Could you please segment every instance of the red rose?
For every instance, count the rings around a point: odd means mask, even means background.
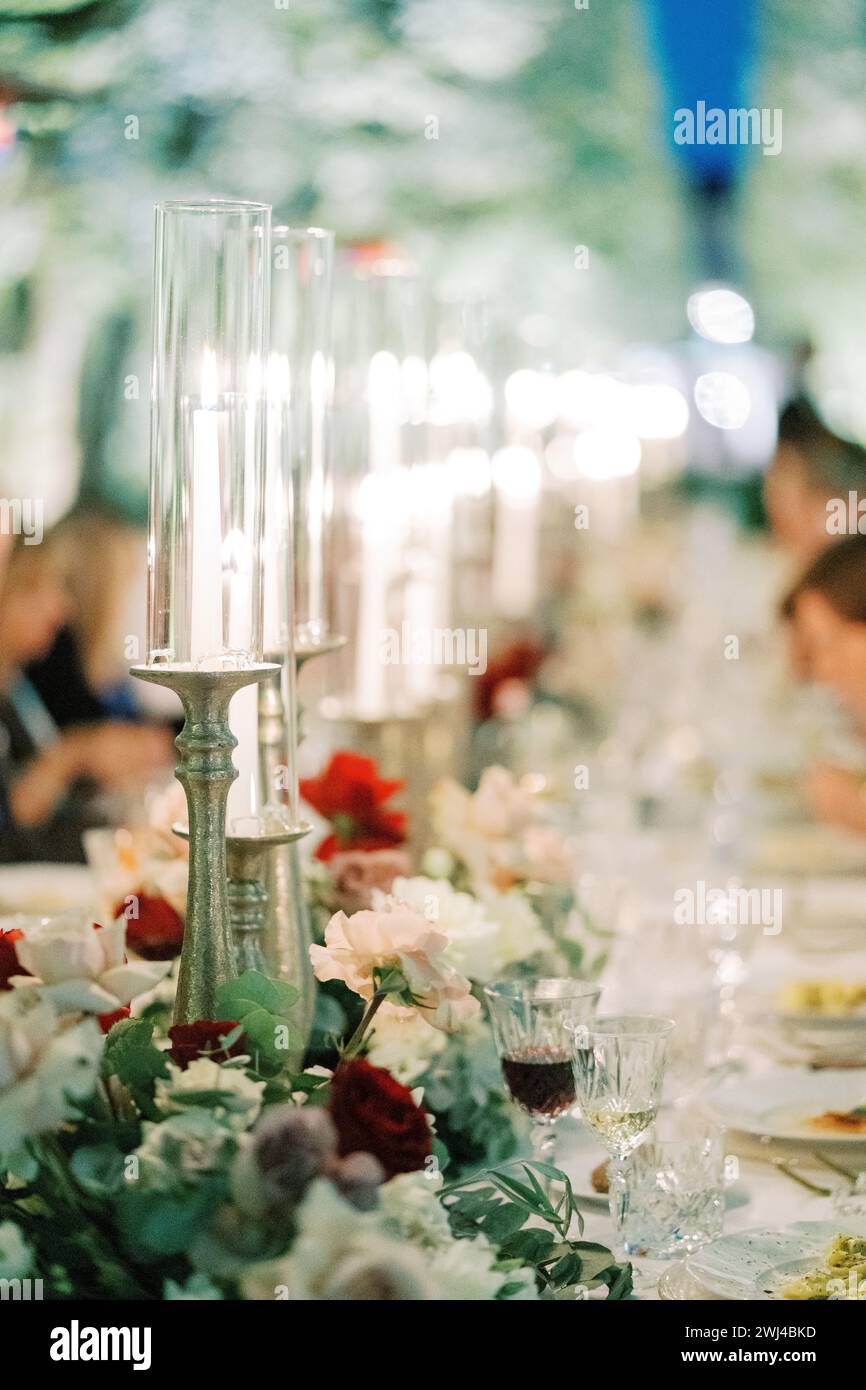
[[[132,916],[126,899],[114,908],[114,917],[127,916],[126,942],[128,946],[146,960],[170,960],[179,955],[182,947],[184,927],[183,919],[167,900],[162,897],[138,893],[131,896],[138,913]]]
[[[324,773],[318,778],[300,780],[300,793],[310,805],[331,823],[333,831],[316,850],[316,858],[326,861],[339,851],[352,849],[377,850],[389,848],[405,842],[405,813],[383,809],[385,802],[406,785],[402,781],[379,779],[375,761],[353,753],[342,751],[334,754]]]
[[[130,1006],[122,1006],[116,1010],[108,1013],[97,1015],[97,1020],[103,1034],[107,1034],[113,1025],[123,1019],[130,1017]]]
[[[10,990],[9,978],[16,975],[31,975],[20,964],[17,957],[15,942],[23,938],[24,933],[19,929],[12,929],[7,931],[0,930],[0,990]]]
[[[191,1062],[204,1056],[219,1062],[223,1062],[246,1051],[244,1036],[240,1036],[227,1050],[221,1044],[221,1040],[239,1027],[236,1021],[215,1021],[201,1020],[190,1024],[172,1026],[168,1031],[172,1045],[169,1051],[170,1058],[185,1071]]]
[[[485,672],[473,682],[473,690],[476,718],[480,722],[490,719],[494,712],[498,687],[507,681],[530,683],[537,673],[545,657],[545,650],[529,640],[522,640],[514,643],[496,659],[490,661]]]
[[[331,1084],[330,1113],[338,1133],[338,1151],[341,1157],[356,1152],[369,1153],[380,1161],[388,1179],[397,1174],[422,1169],[431,1151],[431,1134],[424,1111],[416,1105],[409,1090],[384,1069],[372,1065],[362,1058],[341,1062],[336,1071]]]

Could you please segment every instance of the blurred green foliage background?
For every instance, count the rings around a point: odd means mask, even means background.
[[[143,511],[147,465],[147,387],[152,203],[163,196],[247,196],[270,201],[283,220],[332,226],[343,239],[389,238],[404,242],[436,281],[489,294],[509,319],[541,311],[557,322],[556,358],[565,367],[627,338],[658,342],[681,335],[694,262],[686,200],[661,138],[660,95],[640,0],[594,0],[579,10],[569,0],[185,0],[0,0],[0,483],[5,491],[42,491],[56,515],[83,487],[136,516]],[[828,389],[860,395],[866,194],[866,9],[859,0],[764,0],[761,23],[764,55],[756,101],[785,111],[784,157],[751,159],[733,229],[764,341],[814,338]],[[590,247],[592,274],[575,271],[575,246]]]

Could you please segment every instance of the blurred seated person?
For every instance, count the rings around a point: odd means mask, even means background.
[[[798,569],[803,569],[838,538],[829,522],[828,502],[837,498],[847,503],[849,492],[854,491],[866,498],[866,450],[830,431],[805,399],[799,398],[787,405],[779,419],[777,447],[764,482],[764,499],[771,528],[775,537],[791,555]]]
[[[51,543],[69,600],[68,616],[47,652],[27,666],[26,674],[59,728],[113,718],[132,720],[140,718],[127,674],[128,662],[123,660],[123,623],[130,568],[130,553],[138,538],[135,532],[112,514],[83,506],[72,511],[51,531]]]
[[[796,645],[809,679],[831,688],[862,731],[866,732],[866,535],[852,535],[827,548],[815,559],[785,599],[782,612],[796,632]],[[816,814],[823,821],[866,834],[866,776],[846,768],[821,763],[810,772],[809,789]]]
[[[119,721],[74,725],[60,731],[39,694],[23,672],[28,663],[45,655],[70,613],[70,602],[52,535],[34,547],[15,537],[0,584],[0,782],[3,788],[0,804],[0,859],[81,860],[81,829],[99,822],[91,804],[95,792],[141,785],[172,761],[172,734],[162,728]]]

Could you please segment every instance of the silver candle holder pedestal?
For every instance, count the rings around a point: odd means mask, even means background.
[[[238,974],[250,969],[289,980],[299,988],[303,999],[302,972],[288,969],[286,942],[299,938],[296,910],[288,919],[271,910],[277,863],[284,850],[310,832],[311,826],[304,824],[292,829],[271,831],[249,836],[230,834],[226,837],[229,912]]]
[[[309,949],[314,939],[312,916],[304,885],[298,843],[312,828],[307,824],[274,844],[265,861],[265,902],[261,906],[266,921],[261,940],[269,973],[294,985],[301,992],[292,1014],[306,1046],[315,1014],[316,988]],[[259,753],[263,786],[274,787],[286,741],[285,723],[287,716],[283,700],[280,663],[275,653],[278,668],[260,685],[258,703]],[[296,674],[309,659],[339,651],[346,643],[346,637],[332,635],[316,643],[295,645]],[[249,896],[249,890],[244,888],[241,896]]]
[[[174,1022],[182,1024],[218,1018],[216,997],[220,987],[236,975],[228,896],[225,828],[228,791],[237,774],[231,755],[236,743],[228,718],[230,700],[242,687],[271,678],[278,668],[268,662],[239,669],[201,670],[161,666],[134,666],[130,675],[174,690],[182,702],[186,723],[175,742],[181,757],[175,775],[186,792],[188,812],[189,876],[186,919],[174,1011]]]

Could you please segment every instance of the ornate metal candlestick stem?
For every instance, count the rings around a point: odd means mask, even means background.
[[[306,1043],[311,1030],[315,1008],[315,982],[308,950],[314,939],[311,913],[304,888],[298,842],[311,828],[305,826],[276,846],[267,858],[265,878],[267,901],[263,906],[267,923],[262,938],[266,961],[271,972],[293,984],[300,990],[300,998],[295,1007],[294,1016]],[[263,785],[272,786],[279,769],[285,738],[285,719],[280,676],[278,671],[261,684],[259,691],[259,749]],[[312,656],[330,654],[345,645],[345,637],[333,636],[314,646],[295,646],[296,671]]]
[[[272,866],[277,862],[280,851],[309,832],[310,827],[305,825],[296,829],[251,836],[227,835],[226,840],[229,914],[234,947],[234,956],[238,974],[251,968],[267,974],[280,973],[300,987],[298,979],[278,970],[280,939],[293,924],[277,921],[270,912],[273,876]]]
[[[237,774],[231,756],[236,743],[228,722],[229,702],[238,689],[267,678],[276,669],[268,663],[239,670],[200,671],[156,666],[130,668],[132,676],[173,689],[183,702],[185,725],[176,742],[181,758],[175,774],[186,792],[189,820],[189,876],[187,912],[174,1013],[175,1024],[217,1018],[216,993],[222,984],[236,975],[230,920],[226,875],[225,815],[228,791]]]

